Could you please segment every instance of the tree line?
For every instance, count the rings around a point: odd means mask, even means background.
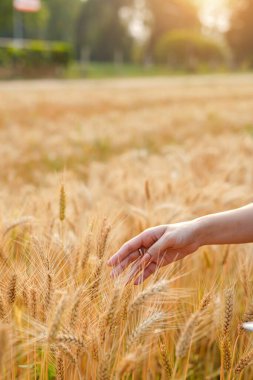
[[[202,27],[194,0],[88,0],[84,1],[76,0],[42,0],[42,6],[41,11],[35,14],[16,14],[13,10],[12,2],[8,0],[0,0],[0,37],[13,37],[14,23],[17,16],[22,22],[22,33],[25,38],[56,41],[65,41],[72,45],[76,58],[107,62],[118,60],[123,60],[127,62],[133,61],[155,60],[163,62],[167,60],[168,51],[176,51],[177,55],[170,55],[170,62],[176,65],[187,56],[195,57],[220,57],[219,48],[206,37],[201,36]],[[229,30],[223,36],[233,55],[235,63],[248,62],[253,63],[253,0],[240,0],[232,2]],[[141,25],[146,38],[136,38],[134,31],[137,24]]]

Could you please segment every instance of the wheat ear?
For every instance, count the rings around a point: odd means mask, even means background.
[[[15,274],[13,274],[10,280],[9,285],[7,292],[7,298],[9,305],[12,305],[15,301],[16,295],[17,279],[17,275]]]
[[[89,232],[86,237],[85,242],[85,247],[84,247],[82,256],[81,261],[81,266],[83,270],[84,270],[87,263],[89,259],[89,257],[91,250],[91,246],[92,234],[93,233]]]
[[[115,314],[118,303],[119,297],[119,289],[115,288],[114,294],[109,306],[108,309],[105,319],[105,323],[109,330],[110,331],[115,320]]]
[[[193,334],[199,318],[199,312],[197,311],[198,312],[193,313],[188,320],[185,325],[182,331],[181,332],[179,339],[176,346],[176,357],[181,358],[185,357],[191,345]]]
[[[53,287],[53,279],[51,273],[48,273],[47,276],[47,289],[45,297],[45,309],[48,310],[50,309],[52,297]]]
[[[72,344],[81,349],[81,350],[85,350],[87,347],[87,346],[84,340],[74,335],[70,334],[60,334],[55,338],[58,342],[68,344]]]
[[[81,291],[82,289],[80,288],[77,293],[75,301],[71,310],[70,319],[70,326],[72,330],[75,328],[76,323],[78,316],[79,309],[81,301]]]
[[[98,263],[94,273],[92,277],[93,281],[91,288],[91,299],[94,300],[96,298],[99,288],[103,263],[103,262],[101,259]]]
[[[59,217],[60,221],[64,221],[65,217],[66,207],[66,195],[64,186],[62,183],[60,190],[59,208]]]
[[[228,337],[226,336],[222,336],[224,337],[221,337],[220,345],[220,349],[225,370],[228,371],[231,369],[231,359],[232,361],[231,352],[231,345]]]
[[[225,307],[224,312],[223,327],[222,331],[224,336],[226,336],[228,333],[230,329],[232,321],[233,313],[234,300],[233,297],[233,290],[234,289],[230,288],[226,290],[225,295]]]
[[[199,307],[199,311],[202,312],[208,307],[212,299],[212,292],[210,292],[206,294],[202,299]]]
[[[137,327],[131,334],[128,338],[127,341],[127,350],[135,344],[139,342],[142,337],[152,328],[157,325],[164,324],[167,317],[165,313],[161,312],[156,312],[150,316],[145,320],[140,323]]]
[[[98,376],[98,380],[108,380],[110,379],[109,370],[109,355],[107,354],[105,354],[104,358],[102,358],[99,368]]]
[[[29,306],[29,305],[28,292],[26,287],[24,285],[22,292],[23,303],[26,308],[27,310]]]
[[[97,255],[99,259],[103,259],[102,258],[104,254],[108,238],[111,228],[107,223],[107,219],[105,218],[103,222],[100,239],[99,238],[97,249]]]
[[[145,182],[145,196],[147,201],[149,202],[151,200],[151,196],[150,185],[149,180],[146,179]]]
[[[1,341],[0,348],[0,369],[4,368],[1,366],[5,363],[3,363],[3,358],[7,350],[9,339],[7,331],[7,326],[5,325],[1,325],[0,328],[0,343]]]
[[[64,380],[64,364],[62,356],[59,354],[57,355],[56,372],[57,372],[56,377],[57,380]]]
[[[125,322],[127,318],[128,312],[128,310],[129,300],[131,296],[131,288],[129,287],[128,286],[123,297],[122,304],[122,306],[120,314],[121,319]]]
[[[60,301],[57,307],[53,320],[49,329],[48,336],[49,341],[54,339],[60,327],[60,323],[66,304],[67,301],[66,296],[63,296]]]
[[[77,361],[77,360],[72,351],[65,343],[60,343],[59,348],[58,346],[59,350],[60,350],[67,356],[73,365],[76,365]]]
[[[35,318],[37,317],[37,298],[36,291],[35,289],[31,289],[30,294],[30,302],[32,314],[32,317]]]
[[[235,373],[238,374],[241,372],[252,362],[253,358],[253,350],[250,351],[250,352],[241,357],[241,358],[237,364],[235,368]]]
[[[163,339],[161,338],[160,337],[159,344],[161,356],[162,365],[165,371],[167,379],[170,379],[172,375],[172,369],[169,358],[168,352],[166,348],[166,346]]]
[[[168,287],[168,281],[164,280],[162,280],[148,287],[143,291],[139,294],[137,296],[129,306],[129,312],[132,312],[140,307],[149,299],[155,296],[160,293],[165,292]]]
[[[5,307],[3,298],[1,294],[0,295],[0,319],[4,319],[5,315]]]

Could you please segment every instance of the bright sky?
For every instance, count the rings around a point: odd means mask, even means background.
[[[229,8],[227,4],[229,0],[193,0],[199,8],[199,12],[200,18],[203,24],[209,31],[214,32],[224,32],[228,30],[229,24]],[[130,28],[132,35],[140,40],[144,40],[148,37],[149,33],[148,29],[144,27],[143,20],[145,17],[145,0],[136,0],[136,6],[135,17],[132,18],[130,24]],[[122,14],[126,21],[129,17],[127,9],[125,9]]]
[[[202,23],[206,26],[211,29],[217,29],[222,32],[226,31],[229,26],[229,8],[227,5],[227,0],[195,0],[199,7],[200,11],[200,16]]]
[[[210,30],[224,32],[228,30],[229,24],[229,8],[227,4],[229,0],[192,0],[198,5],[200,18],[204,26],[205,26]],[[136,7],[135,16],[131,18],[131,12],[126,8],[123,9],[122,16],[125,20],[131,19],[130,24],[130,28],[132,35],[141,40],[145,40],[149,34],[148,29],[144,26],[143,21],[143,16],[145,19],[145,0],[136,0]],[[79,0],[83,2],[88,0]]]

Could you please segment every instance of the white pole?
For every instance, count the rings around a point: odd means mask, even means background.
[[[13,13],[13,33],[14,43],[18,46],[22,46],[23,44],[23,20],[22,13],[18,11],[14,8]]]

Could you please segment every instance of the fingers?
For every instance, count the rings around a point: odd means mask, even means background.
[[[141,274],[137,278],[134,282],[134,285],[138,285],[142,283],[157,270],[163,266],[168,265],[179,260],[183,259],[186,255],[184,252],[180,252],[177,250],[170,250],[163,253],[156,262],[152,261],[148,263]],[[142,265],[142,268],[139,262],[139,264],[137,263],[135,267],[131,277],[129,280],[129,282],[138,274],[143,267]]]
[[[146,253],[147,255],[147,253],[151,256],[152,260],[156,261],[160,255],[168,249],[170,244],[169,243],[169,236],[166,234],[165,234],[150,247]],[[144,255],[143,259],[144,261],[144,259],[146,255]]]
[[[165,266],[182,259],[186,256],[185,252],[180,252],[176,250],[171,249],[164,252],[160,255],[156,261],[151,261],[154,259],[150,255],[146,253],[143,258],[139,260],[133,265],[127,284],[140,272],[142,271],[141,275],[134,281],[135,286],[136,285],[140,284],[144,281],[157,270],[163,266]],[[147,261],[143,262],[144,258],[147,257]]]
[[[152,262],[144,269],[144,270],[142,274],[134,281],[134,285],[138,285],[145,281],[148,277],[152,275],[158,268],[158,265],[156,263]]]
[[[172,250],[168,250],[162,255],[164,256],[160,256],[158,260],[159,266],[160,267],[165,266],[182,259],[186,256],[186,253],[181,251],[170,249]]]
[[[144,256],[138,260],[132,268],[130,274],[129,278],[128,283],[141,271],[143,271],[152,260],[152,258],[151,256],[147,251]]]
[[[136,251],[142,247],[148,245],[150,240],[149,236],[150,232],[146,231],[145,231],[133,238],[127,242],[110,258],[107,263],[108,265],[113,266],[117,265],[124,260],[127,256]],[[152,244],[151,240],[150,244]]]
[[[112,278],[113,277],[117,277],[120,274],[134,261],[140,257],[140,252],[137,250],[129,255],[115,267],[114,268],[111,273]]]

